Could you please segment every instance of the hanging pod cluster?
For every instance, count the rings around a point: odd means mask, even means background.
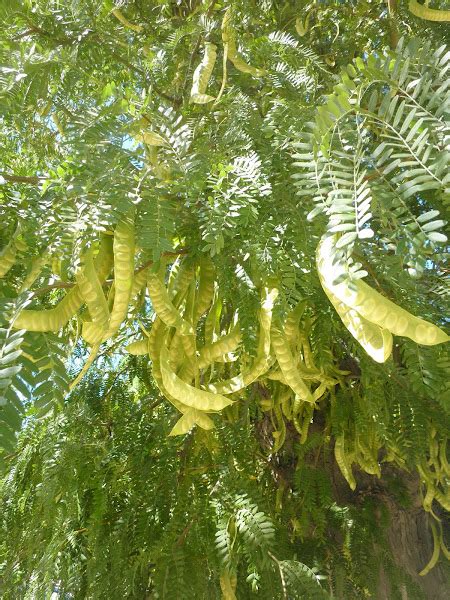
[[[146,282],[146,272],[134,278],[134,261],[135,251],[134,228],[134,213],[130,212],[121,219],[115,229],[113,237],[106,235],[102,236],[100,243],[94,244],[81,254],[78,268],[75,275],[75,284],[54,308],[43,310],[24,309],[19,313],[12,326],[16,329],[24,329],[30,331],[46,332],[51,331],[56,332],[63,328],[84,304],[87,310],[83,316],[82,335],[85,341],[92,346],[91,354],[81,372],[73,383],[71,388],[83,377],[96,355],[101,343],[115,335],[126,316],[131,298],[137,295]],[[112,269],[114,273],[114,278],[107,298],[103,288]],[[32,279],[36,277],[34,265],[20,288],[27,289]],[[45,254],[36,261],[42,266],[46,259]]]
[[[344,266],[334,261],[334,250],[338,237],[334,235],[327,235],[322,238],[317,249],[316,262],[321,285],[348,330],[374,360],[381,363],[386,361],[391,354],[393,341],[392,335],[408,337],[419,344],[428,345],[434,345],[448,341],[448,335],[435,325],[411,314],[372,288],[360,279],[350,281]],[[336,284],[339,278],[345,279]]]
[[[284,439],[281,430],[284,425],[282,413],[293,421],[305,440],[314,405],[339,381],[335,377],[325,374],[315,366],[306,332],[299,329],[299,322],[305,307],[303,302],[289,314],[284,324],[274,321],[273,314],[278,289],[269,285],[261,287],[261,301],[258,313],[258,341],[256,355],[251,357],[240,348],[241,336],[237,311],[221,302],[213,265],[209,258],[204,257],[194,266],[189,259],[177,260],[172,266],[166,284],[166,264],[156,266],[149,273],[148,290],[155,316],[149,335],[128,345],[126,349],[132,354],[139,355],[148,353],[151,361],[153,377],[162,394],[183,414],[172,430],[171,435],[185,434],[194,425],[210,430],[214,425],[210,415],[229,407],[228,414],[237,406],[236,400],[248,386],[258,380],[271,389],[271,400],[264,410],[272,410],[278,435],[277,444],[281,446]]]

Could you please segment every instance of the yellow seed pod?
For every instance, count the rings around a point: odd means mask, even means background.
[[[140,33],[143,31],[143,27],[139,25],[136,25],[130,22],[122,13],[118,8],[114,8],[111,12],[125,27],[132,30],[138,32],[136,33]]]
[[[12,238],[6,246],[2,250],[0,253],[0,278],[4,277],[14,265],[16,261],[17,252],[19,248],[16,241],[16,238],[20,230],[18,226]]]
[[[214,428],[214,423],[208,415],[200,411],[193,408],[189,408],[176,423],[169,434],[171,436],[183,435],[189,432],[195,424],[196,425],[205,430],[210,430]]]
[[[210,306],[212,301],[213,301],[215,289],[215,269],[211,260],[206,257],[202,257],[200,264],[200,276],[197,296],[195,302],[194,319],[194,325],[204,313],[205,313]]]
[[[214,342],[204,346],[200,349],[199,354],[198,367],[202,369],[205,368],[215,362],[221,360],[222,357],[236,350],[241,340],[241,334],[238,326],[236,325],[229,334],[223,336]]]
[[[420,344],[433,345],[445,342],[449,339],[445,332],[433,324],[411,314],[383,296],[360,279],[350,283],[346,280],[337,284],[333,282],[338,276],[345,273],[344,267],[332,263],[333,247],[337,241],[335,235],[322,238],[317,251],[317,264],[319,276],[322,286],[330,298],[330,294],[350,309],[357,312],[360,317],[384,330],[388,330],[393,334],[408,337]],[[356,315],[351,313],[350,318],[356,322]]]
[[[154,272],[150,272],[147,283],[149,293],[153,308],[160,319],[169,327],[174,327],[179,331],[181,335],[193,335],[194,332],[191,324],[184,320],[179,312],[172,302],[161,278]]]
[[[231,394],[240,391],[255,381],[265,373],[273,364],[274,360],[270,353],[270,333],[273,309],[274,303],[278,295],[278,290],[275,288],[269,288],[265,287],[262,291],[262,304],[259,313],[260,328],[259,333],[258,350],[254,362],[250,368],[244,368],[241,373],[227,380],[205,386],[205,389],[213,393],[226,394]]]
[[[220,585],[223,597],[223,600],[237,600],[236,594],[237,578],[236,576],[231,574],[228,570],[224,570],[220,576]]]
[[[41,255],[36,257],[32,260],[30,269],[27,274],[19,290],[19,294],[24,292],[28,290],[34,283],[39,276],[42,270],[49,260],[49,252],[47,248]]]
[[[433,539],[433,552],[429,562],[419,574],[420,576],[424,576],[428,574],[431,569],[435,566],[439,558],[440,552],[440,543],[438,535],[437,530],[432,520],[430,523],[432,531]]]
[[[137,356],[142,355],[146,355],[148,352],[148,339],[147,338],[138,340],[127,345],[125,349],[129,354]]]
[[[222,39],[227,48],[227,57],[239,71],[250,74],[255,77],[261,77],[267,74],[266,70],[256,68],[246,62],[239,53],[236,46],[236,34],[233,25],[231,8],[228,8],[225,13],[222,23]]]
[[[179,378],[170,368],[169,356],[167,348],[164,344],[161,349],[160,358],[160,366],[163,383],[170,395],[180,402],[186,405],[196,409],[208,412],[221,410],[226,406],[231,405],[232,401],[219,394],[215,394],[192,387]]]
[[[70,319],[79,309],[84,301],[79,286],[75,285],[54,308],[46,310],[22,310],[12,325],[14,329],[25,329],[29,331],[40,331],[38,332],[52,331],[57,332],[67,324]],[[104,281],[111,270],[112,266],[112,240],[107,236],[103,236],[101,242],[99,251],[94,260],[95,270],[100,281]]]
[[[291,349],[294,351],[299,340],[299,333],[300,321],[305,310],[307,304],[306,300],[302,300],[290,311],[286,318],[284,328],[284,332],[287,340],[290,345]]]
[[[193,83],[191,91],[190,102],[198,104],[205,104],[214,100],[214,97],[206,94],[206,90],[216,61],[216,46],[206,41],[203,59],[194,72],[193,77]]]
[[[272,346],[278,363],[287,384],[303,401],[307,402],[314,403],[314,400],[310,390],[301,377],[297,370],[296,365],[288,344],[284,335],[279,328],[272,326],[271,338]]]
[[[351,462],[348,457],[345,451],[345,439],[343,434],[336,438],[334,452],[336,461],[342,474],[353,491],[356,489],[356,481],[353,475],[351,466]]]
[[[130,214],[122,219],[117,225],[114,234],[113,250],[114,256],[114,302],[109,319],[108,328],[102,340],[104,340],[113,335],[117,332],[121,324],[126,317],[131,296],[134,271],[135,240],[133,219],[134,215]]]
[[[90,248],[81,258],[81,264],[75,276],[81,295],[89,310],[93,323],[101,329],[106,330],[109,317],[108,305],[97,273],[94,266],[93,257],[93,248]]]
[[[437,22],[450,22],[450,10],[440,10],[432,9],[428,7],[428,2],[425,3],[425,5],[421,5],[417,0],[409,0],[408,8],[411,13],[420,18],[425,20]]]
[[[309,29],[309,24],[310,16],[311,12],[309,12],[304,22],[302,20],[300,17],[297,17],[295,23],[295,27],[296,31],[300,37],[304,37],[307,33]]]

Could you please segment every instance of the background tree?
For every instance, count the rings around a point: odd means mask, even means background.
[[[250,2],[60,2],[44,1],[8,2],[1,6],[0,66],[2,142],[0,261],[0,435],[2,470],[2,598],[49,598],[54,591],[67,598],[412,598],[447,598],[449,479],[447,447],[449,409],[444,328],[448,289],[443,215],[448,207],[448,14],[442,1],[425,6],[415,2]]]

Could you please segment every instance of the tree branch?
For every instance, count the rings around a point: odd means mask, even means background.
[[[0,172],[0,177],[2,177],[5,181],[13,183],[23,183],[27,184],[36,185],[45,178],[37,176],[26,176],[10,175],[4,172]]]

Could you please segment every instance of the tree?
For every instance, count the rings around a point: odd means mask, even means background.
[[[447,598],[449,481],[447,446],[449,417],[445,317],[448,288],[443,216],[449,204],[447,12],[442,1],[426,7],[417,2],[246,1],[66,2],[12,0],[0,6],[4,28],[0,38],[2,138],[0,265],[0,435],[2,470],[2,598],[116,598],[343,598]]]

